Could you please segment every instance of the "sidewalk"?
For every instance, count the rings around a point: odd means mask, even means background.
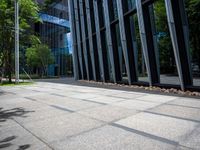
[[[184,98],[173,96],[169,96],[119,90],[82,86],[69,84],[52,83],[48,82],[38,82],[30,86],[0,87],[0,149],[17,150],[23,150],[27,149],[38,150],[46,150],[50,149],[61,150],[150,150],[170,150],[177,149],[179,150],[200,149],[200,99]]]

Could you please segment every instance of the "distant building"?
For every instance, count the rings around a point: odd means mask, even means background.
[[[40,12],[40,17],[43,23],[36,23],[35,28],[36,34],[37,32],[40,37],[41,41],[49,46],[55,58],[55,63],[49,66],[48,71],[48,75],[51,76],[66,76],[73,69],[70,69],[72,65],[73,64],[69,64],[69,62],[72,63],[70,59],[71,51],[71,44],[69,39],[70,35],[70,29],[68,11],[68,0],[59,0],[55,1],[46,8],[46,10]],[[44,0],[38,0],[38,3],[42,5],[44,4]]]

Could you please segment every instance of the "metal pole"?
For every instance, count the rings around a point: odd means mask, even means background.
[[[18,0],[15,0],[15,82],[18,83],[19,83],[19,4]]]

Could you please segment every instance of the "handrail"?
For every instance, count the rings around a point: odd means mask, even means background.
[[[22,69],[26,75],[31,81],[32,82],[34,82],[30,76],[25,70],[23,67]]]

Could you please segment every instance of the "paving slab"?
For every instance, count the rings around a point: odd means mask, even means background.
[[[60,116],[71,113],[70,111],[66,111],[58,109],[56,109],[50,106],[48,106],[46,107],[32,111],[29,112],[24,115],[22,116],[24,117],[17,117],[19,116],[14,117],[15,120],[22,124],[24,124],[32,122],[43,121],[41,120],[56,118],[58,116]]]
[[[140,113],[138,114],[121,120],[115,123],[126,127],[131,128],[135,130],[150,134],[150,135],[155,136],[160,138],[164,138],[172,141],[177,142],[180,140],[189,133],[195,129],[198,125],[198,123],[190,121],[183,120],[169,117],[147,113]]]
[[[126,109],[122,107],[108,105],[106,106],[102,106],[94,108],[89,109],[82,111],[77,112],[79,113],[93,118],[107,122],[112,122],[112,121],[121,119],[137,113],[137,111],[132,109]]]
[[[11,106],[15,107],[17,105],[15,104],[27,102],[27,99],[21,97],[14,95],[16,96],[6,96],[6,99],[5,97],[1,97],[0,100],[0,107],[4,107]],[[6,104],[5,102],[6,100]]]
[[[46,105],[48,106],[55,105],[59,106],[64,107],[67,109],[71,110],[76,111],[88,108],[100,106],[102,105],[101,103],[97,103],[90,101],[89,101],[78,99],[67,97],[63,97],[62,95],[58,96],[60,95],[45,94],[43,94],[38,96],[25,97],[28,99],[37,101],[34,103],[41,103],[41,105]]]
[[[191,98],[151,94],[138,92],[134,92],[122,90],[110,89],[85,86],[79,86],[77,83],[61,84],[66,80],[62,79],[57,83],[43,82],[38,82],[30,86],[2,87],[0,90],[0,149],[17,150],[23,149],[44,150],[52,149],[57,150],[61,149],[74,150],[139,150],[137,149],[147,150],[151,149],[160,150],[199,150],[200,128],[200,100]]]
[[[175,99],[177,100],[171,101],[168,103],[167,104],[175,105],[176,106],[183,106],[188,107],[195,108],[199,109],[198,108],[200,109],[200,99],[188,98],[184,98],[183,97],[179,98]]]
[[[107,104],[111,104],[117,102],[124,101],[127,99],[123,98],[112,97],[108,96],[100,95],[98,97],[90,98],[87,99],[95,102],[98,102]]]
[[[50,150],[50,148],[44,143],[34,136],[29,132],[25,129],[16,123],[15,122],[15,126],[11,126],[4,128],[0,128],[2,129],[0,132],[0,149],[17,150],[27,149],[34,150]]]
[[[9,110],[14,109],[22,109],[26,111],[26,110],[29,111],[35,111],[35,110],[43,108],[47,106],[47,104],[36,102],[38,101],[34,101],[34,99],[19,98],[21,99],[19,101],[15,101],[17,100],[15,99],[10,100],[13,101],[12,103],[8,102],[8,105],[4,105],[2,106],[4,110],[5,109]],[[6,102],[7,104],[7,101]]]
[[[117,102],[111,105],[123,107],[128,109],[141,110],[139,111],[144,110],[145,110],[161,105],[158,103],[150,102],[146,101],[136,100],[127,100],[125,101]]]
[[[120,90],[116,90],[104,89],[104,91],[99,91],[99,92],[103,97],[103,95],[106,96],[111,96],[123,93],[125,93],[125,91]]]
[[[200,108],[194,108],[183,106],[178,106],[165,104],[160,106],[159,106],[150,110],[147,111],[150,112],[160,115],[158,114],[168,116],[180,119],[193,121],[195,122],[199,122],[200,124]]]
[[[74,150],[141,150],[139,149],[146,150],[151,150],[149,149],[156,150],[170,150],[174,149],[178,146],[162,142],[134,133],[112,126],[108,125],[103,127],[102,127],[71,138],[70,139],[66,138],[62,140],[57,142],[51,143],[51,145],[53,145],[55,149],[61,150],[65,149]]]
[[[189,147],[195,150],[199,150],[200,148],[200,125],[199,127],[195,129],[191,132],[187,134],[187,136],[179,143],[182,145],[183,145],[187,147]]]
[[[158,95],[154,94],[148,94],[148,95],[136,98],[136,99],[141,100],[152,102],[160,103],[164,103],[177,99],[177,97],[173,96]]]
[[[42,139],[47,142],[57,141],[67,137],[73,136],[81,133],[87,131],[97,128],[103,125],[103,123],[99,121],[83,116],[82,115],[73,113],[74,114],[68,115],[57,116],[56,118],[51,118],[40,121],[28,123],[23,125],[29,130],[30,130],[36,135]]]
[[[67,96],[71,98],[82,99],[89,99],[97,97],[99,97],[99,95],[90,93],[78,93],[77,91],[77,93],[69,95]]]
[[[110,95],[110,96],[122,98],[130,99],[131,100],[132,99],[133,100],[140,97],[145,96],[145,94],[141,93],[131,92],[133,93],[129,92],[122,92],[124,93],[119,93],[112,95]]]

